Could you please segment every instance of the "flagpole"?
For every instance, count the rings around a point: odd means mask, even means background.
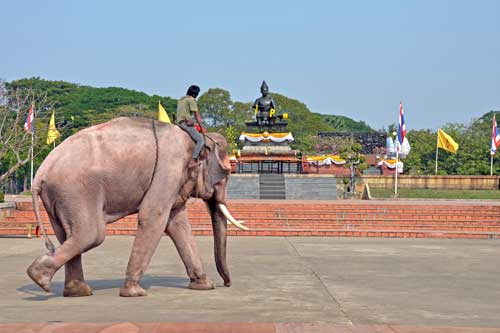
[[[398,188],[397,184],[398,180],[398,163],[399,153],[399,149],[397,148],[396,152],[396,156],[395,173],[395,190],[394,188],[395,198],[399,197],[398,196]]]
[[[32,130],[31,135],[31,164],[30,181],[30,186],[31,192],[33,189],[33,179],[34,161],[34,134]]]
[[[34,167],[34,135],[35,117],[34,98],[34,94],[32,97],[32,107],[31,105],[33,112],[33,122],[32,122],[30,130],[31,134],[31,159],[30,178],[30,187],[31,193],[33,190],[33,178],[34,171],[33,173]]]
[[[438,145],[439,133],[437,133],[436,150],[435,168],[435,175],[437,175],[438,161]]]
[[[493,154],[490,154],[490,176],[494,175],[493,174]]]

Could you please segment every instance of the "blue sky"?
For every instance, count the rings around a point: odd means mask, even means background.
[[[8,80],[34,76],[100,87],[118,86],[177,98],[184,94],[188,85],[196,82],[204,90],[217,87],[229,90],[234,101],[251,101],[260,96],[259,87],[264,78],[271,90],[302,101],[314,112],[343,115],[366,122],[374,128],[381,128],[397,121],[399,101],[403,101],[407,129],[437,128],[449,122],[467,122],[491,110],[500,110],[500,1],[447,1],[443,0],[429,1],[215,1],[96,1],[11,1],[1,0],[2,39],[0,55],[0,78]]]

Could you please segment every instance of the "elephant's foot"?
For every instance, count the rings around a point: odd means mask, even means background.
[[[72,280],[65,284],[64,292],[63,290],[63,296],[66,297],[76,297],[89,296],[93,294],[92,289],[88,284],[83,281],[77,280]]]
[[[203,274],[198,278],[191,279],[191,281],[189,285],[189,288],[195,290],[208,290],[215,289],[215,286],[211,279],[210,279],[204,274]]]
[[[147,296],[147,292],[137,283],[134,283],[126,282],[124,286],[120,289],[120,294],[118,294],[122,297],[130,297]]]
[[[43,255],[38,258],[28,267],[27,272],[28,276],[40,287],[47,292],[51,292],[51,280],[56,271],[53,267],[53,258],[48,255]]]

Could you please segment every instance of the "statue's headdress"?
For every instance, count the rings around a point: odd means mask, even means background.
[[[260,88],[262,90],[269,90],[269,88],[266,82],[265,83],[265,79],[262,83],[262,84]]]

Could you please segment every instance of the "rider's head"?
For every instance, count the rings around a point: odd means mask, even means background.
[[[190,96],[194,98],[198,98],[197,97],[200,91],[200,88],[196,85],[191,85],[188,89],[186,95]]]

